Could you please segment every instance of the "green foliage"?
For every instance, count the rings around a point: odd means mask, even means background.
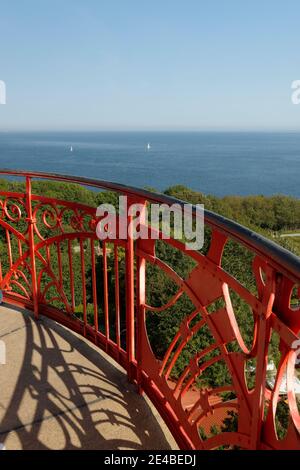
[[[238,222],[249,227],[258,228],[273,231],[300,229],[300,200],[292,197],[281,195],[276,195],[269,197],[260,195],[250,196],[227,196],[220,198],[210,195],[206,195],[189,189],[179,185],[168,188],[165,192],[165,194],[178,198],[193,204],[204,204],[206,208]]]
[[[235,412],[231,410],[227,412],[227,416],[223,421],[223,423],[221,427],[221,431],[224,432],[237,432],[238,430],[238,414]]]
[[[289,411],[289,407],[285,400],[282,399],[278,401],[276,413],[275,422],[277,434],[279,439],[283,439],[285,437],[287,430],[289,422],[289,418],[290,414]]]

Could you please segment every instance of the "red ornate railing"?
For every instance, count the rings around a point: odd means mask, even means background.
[[[146,203],[184,204],[169,197],[112,183],[76,177],[19,171],[1,170],[0,174],[25,178],[25,192],[0,191],[2,248],[0,280],[5,300],[32,309],[35,316],[45,315],[81,334],[103,349],[127,370],[129,379],[148,395],[164,419],[182,449],[210,449],[222,447],[252,449],[300,449],[300,420],[295,385],[297,349],[300,327],[300,260],[288,251],[243,227],[211,212],[205,210],[205,221],[210,240],[206,252],[188,251],[183,243],[171,238],[163,242],[192,261],[192,268],[185,276],[157,255],[156,240],[120,240],[100,242],[96,235],[96,208],[73,201],[59,200],[32,193],[32,179],[75,183],[128,196],[131,202]],[[164,357],[157,357],[149,340],[147,317],[153,313],[160,314],[171,309],[184,296],[189,299],[190,313],[184,315],[173,328],[174,337],[166,347]],[[164,305],[147,305],[147,265],[161,271],[178,287]],[[278,359],[276,376],[272,387],[267,380],[271,336],[277,336]],[[253,284],[245,285],[235,273],[237,253],[247,253],[252,265],[237,268],[252,276]],[[242,304],[248,306],[253,325],[250,343],[245,340],[238,310]],[[200,378],[219,365],[226,374],[226,382],[204,385]],[[277,430],[281,404],[284,408],[285,431],[282,436]],[[198,349],[196,340],[204,331],[208,339],[203,349]],[[230,244],[235,256],[224,263],[224,253]],[[231,418],[229,427],[224,426],[226,416]],[[286,393],[281,393],[282,381],[286,386]],[[179,360],[182,365],[174,375]],[[253,376],[250,384],[249,370]]]

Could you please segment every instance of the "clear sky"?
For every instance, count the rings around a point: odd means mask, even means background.
[[[300,78],[300,0],[294,0],[91,0],[0,0],[0,79],[7,83],[7,105],[0,105],[0,130],[19,129],[80,130],[111,129],[300,129],[300,106],[291,103],[291,82]]]

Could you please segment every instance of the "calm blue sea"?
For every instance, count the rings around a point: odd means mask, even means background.
[[[199,191],[220,196],[231,194],[245,195],[258,193],[268,195],[279,193],[300,197],[300,133],[208,132],[106,132],[40,133],[0,133],[0,167],[5,168],[35,170],[77,175],[108,180],[141,187],[149,186],[161,190],[176,184],[182,184]],[[151,150],[145,149],[150,142]],[[72,145],[73,152],[69,151]]]

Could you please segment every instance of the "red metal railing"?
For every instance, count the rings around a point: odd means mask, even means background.
[[[36,318],[40,315],[45,315],[81,334],[103,349],[127,370],[129,379],[148,395],[164,419],[182,449],[210,449],[225,446],[249,449],[300,449],[300,419],[294,382],[300,326],[300,260],[286,250],[241,226],[209,211],[205,211],[205,223],[210,232],[210,242],[206,253],[187,251],[184,244],[173,239],[163,241],[193,261],[193,267],[185,277],[157,255],[156,240],[139,240],[135,242],[130,238],[100,243],[96,235],[96,208],[73,201],[64,201],[32,193],[32,179],[38,179],[74,183],[115,192],[128,196],[131,202],[155,202],[167,204],[184,204],[169,197],[112,183],[75,177],[19,171],[1,170],[0,174],[25,178],[25,192],[0,191],[2,242],[0,281],[7,301],[32,309]],[[147,317],[151,312],[161,313],[175,305],[182,296],[186,296],[193,308],[177,325],[173,340],[167,346],[164,357],[156,357],[150,343],[147,328]],[[177,286],[177,291],[163,306],[147,305],[147,270],[149,264],[160,270]],[[230,242],[250,253],[252,265],[248,268],[254,280],[254,287],[250,289],[232,275],[223,264],[224,252]],[[248,305],[253,323],[252,342],[246,345],[233,300],[235,296]],[[204,330],[210,334],[210,340],[203,349],[192,352],[175,379],[172,372],[187,348]],[[270,338],[275,334],[278,338],[278,366],[273,388],[268,385],[267,374]],[[199,377],[220,363],[227,372],[227,383],[200,386]],[[279,406],[282,401],[288,414],[285,434],[280,436],[277,430]],[[230,409],[235,426],[210,429],[213,424],[221,424]],[[287,388],[284,398],[279,395],[283,377]],[[250,384],[248,378],[249,362],[255,380]]]

